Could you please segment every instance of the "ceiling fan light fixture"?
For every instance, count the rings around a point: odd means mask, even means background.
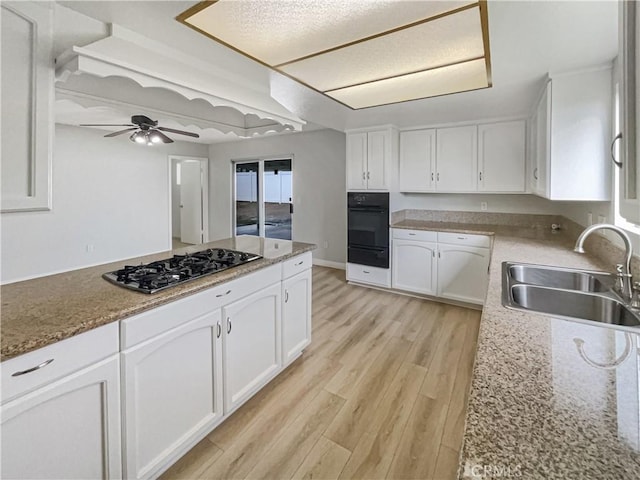
[[[130,136],[130,140],[136,143],[137,143],[141,144],[146,142],[144,134],[142,131],[139,130],[135,132]]]
[[[158,133],[154,131],[149,136],[151,142],[154,143],[158,143],[162,142],[162,138],[161,137]]]

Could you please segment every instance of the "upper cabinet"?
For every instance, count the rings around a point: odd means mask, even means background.
[[[639,56],[640,45],[638,45],[640,23],[639,12],[636,2],[620,2],[620,35],[619,58],[622,69],[620,94],[621,116],[621,156],[619,163],[621,170],[621,182],[619,190],[620,213],[629,222],[640,224],[640,166],[638,145],[640,137],[640,123],[637,119],[640,97],[639,84],[636,73],[639,66]]]
[[[347,190],[375,190],[388,191],[394,180],[393,175],[397,160],[397,132],[392,127],[375,129],[365,131],[347,132],[346,144],[347,182]]]
[[[45,2],[1,2],[1,102],[2,106],[1,139],[2,212],[44,210],[51,210],[51,168],[53,121],[53,92],[54,70],[52,54],[53,36],[53,4]]]
[[[532,163],[530,183],[533,193],[552,200],[583,201],[606,201],[610,199],[610,164],[609,149],[612,139],[610,123],[611,115],[611,67],[602,67],[593,69],[553,76],[547,83],[535,109],[532,120]]]
[[[412,192],[521,193],[525,191],[526,122],[522,120],[432,129],[404,131],[400,133],[399,185],[401,192]]]

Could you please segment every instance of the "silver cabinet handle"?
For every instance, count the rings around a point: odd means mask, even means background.
[[[364,275],[365,274],[369,274],[370,272],[371,271],[367,271],[363,270]]]
[[[35,371],[45,367],[50,364],[55,360],[53,359],[49,359],[34,367],[21,371],[15,372],[10,376],[15,377],[27,374]]]
[[[296,262],[295,266],[299,266],[303,264],[304,262],[305,261],[301,261],[297,263]]]
[[[285,303],[289,302],[288,301],[289,295],[288,290],[285,290]]]
[[[533,172],[534,179],[537,180],[538,180],[538,174],[537,176],[538,170],[538,168],[536,167]]]
[[[482,172],[479,172],[479,180],[482,181]]]
[[[367,180],[371,179],[370,178],[370,172],[367,172]]]
[[[217,322],[217,333],[216,338],[220,338],[222,330],[222,328],[220,322]]]
[[[436,176],[438,183],[440,179],[439,171]]]
[[[441,258],[441,253],[442,252],[438,251],[438,258]]]
[[[413,233],[408,233],[409,236],[414,236],[417,234]]]
[[[231,321],[229,316],[228,318],[227,316],[227,334],[230,334],[232,327]]]
[[[224,293],[225,294],[220,294],[216,295],[216,298],[218,298],[229,295],[231,292],[231,290],[229,290]]]
[[[466,240],[466,237],[457,237],[457,239],[464,240]]]
[[[432,250],[432,257],[435,258],[435,250]]]
[[[431,176],[431,180],[433,183],[434,179],[434,174],[432,171]]]
[[[618,140],[622,139],[622,133],[618,133],[614,139],[611,144],[611,157],[613,162],[618,168],[622,168],[623,165],[621,161],[616,160],[615,155],[615,145],[617,141]]]
[[[362,179],[365,180],[366,178],[366,172],[363,171],[362,174]]]

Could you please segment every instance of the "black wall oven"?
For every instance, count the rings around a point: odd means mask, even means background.
[[[389,193],[348,192],[348,262],[351,263],[384,268],[389,268]]]

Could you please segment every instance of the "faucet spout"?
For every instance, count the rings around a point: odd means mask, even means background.
[[[622,278],[623,284],[622,295],[628,302],[631,298],[633,293],[632,289],[631,268],[631,261],[633,253],[631,240],[627,233],[622,229],[614,225],[608,224],[595,224],[588,227],[581,233],[576,242],[574,249],[575,252],[581,253],[585,253],[583,246],[585,241],[590,234],[597,230],[606,229],[611,230],[619,234],[624,243],[625,249],[625,256],[622,273],[624,278]]]

